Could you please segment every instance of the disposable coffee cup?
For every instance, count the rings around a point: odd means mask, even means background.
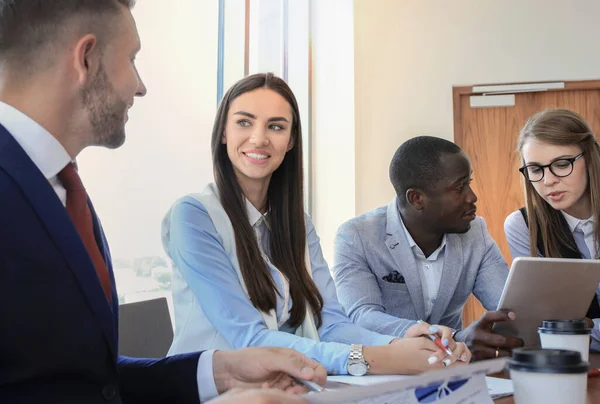
[[[587,325],[585,320],[545,320],[538,329],[542,348],[559,349],[573,350],[580,352],[583,360],[588,362],[589,358],[590,336],[592,330]]]
[[[570,350],[522,348],[513,350],[512,357],[509,363],[510,374],[514,388],[514,400],[516,404],[587,404],[587,375],[590,363],[582,360],[580,352]]]

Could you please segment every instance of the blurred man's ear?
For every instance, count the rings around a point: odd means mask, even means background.
[[[101,60],[96,36],[92,34],[88,34],[79,39],[72,51],[73,59],[73,66],[77,74],[78,83],[83,87],[95,73],[99,68]]]

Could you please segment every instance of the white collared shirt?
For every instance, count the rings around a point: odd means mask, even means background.
[[[29,117],[13,107],[0,101],[0,122],[13,137],[44,176],[50,183],[63,205],[66,205],[66,191],[62,184],[56,175],[72,160],[60,142],[39,124]]]
[[[568,214],[563,211],[561,212],[566,220],[572,233],[577,229],[580,229],[583,233],[586,246],[587,246],[592,259],[598,256],[598,248],[597,244],[594,239],[594,218],[592,217],[585,219],[578,219]]]
[[[58,140],[39,124],[29,117],[13,107],[0,101],[0,123],[13,137],[44,176],[50,183],[63,205],[66,206],[66,190],[57,176],[64,167],[71,162],[71,158]],[[200,357],[197,369],[197,379],[199,394],[202,402],[209,400],[218,394],[213,377],[206,377],[213,374],[213,358],[214,350],[204,352]]]
[[[425,255],[409,233],[401,217],[400,218],[401,224],[414,255],[421,281],[424,303],[425,301],[426,319],[430,316],[437,298],[441,281],[444,266],[445,248],[447,241],[446,235],[444,234],[441,244],[434,252],[427,257]]]

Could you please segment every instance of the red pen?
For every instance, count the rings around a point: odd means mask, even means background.
[[[433,334],[426,334],[427,337],[432,341],[443,351],[447,354],[447,355],[452,356],[454,355],[452,351],[442,343],[441,339],[438,335],[434,336]],[[418,324],[425,322],[422,320],[418,320],[417,323],[420,323]]]
[[[431,334],[427,334],[426,336],[430,339],[443,351],[449,356],[453,356],[453,352],[447,347],[443,345],[441,338],[438,335],[437,337]]]

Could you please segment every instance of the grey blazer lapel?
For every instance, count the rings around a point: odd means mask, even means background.
[[[397,210],[396,198],[388,205],[387,212],[386,237],[385,242],[388,250],[394,259],[400,273],[403,275],[416,312],[420,319],[425,319],[425,311],[421,281],[414,255],[402,227],[399,214]]]
[[[434,324],[439,323],[447,309],[450,302],[455,293],[458,283],[462,273],[463,265],[462,243],[459,236],[452,234],[447,234],[447,240],[444,252],[444,263],[440,285],[438,291],[438,295],[434,304],[430,318],[430,322]]]

